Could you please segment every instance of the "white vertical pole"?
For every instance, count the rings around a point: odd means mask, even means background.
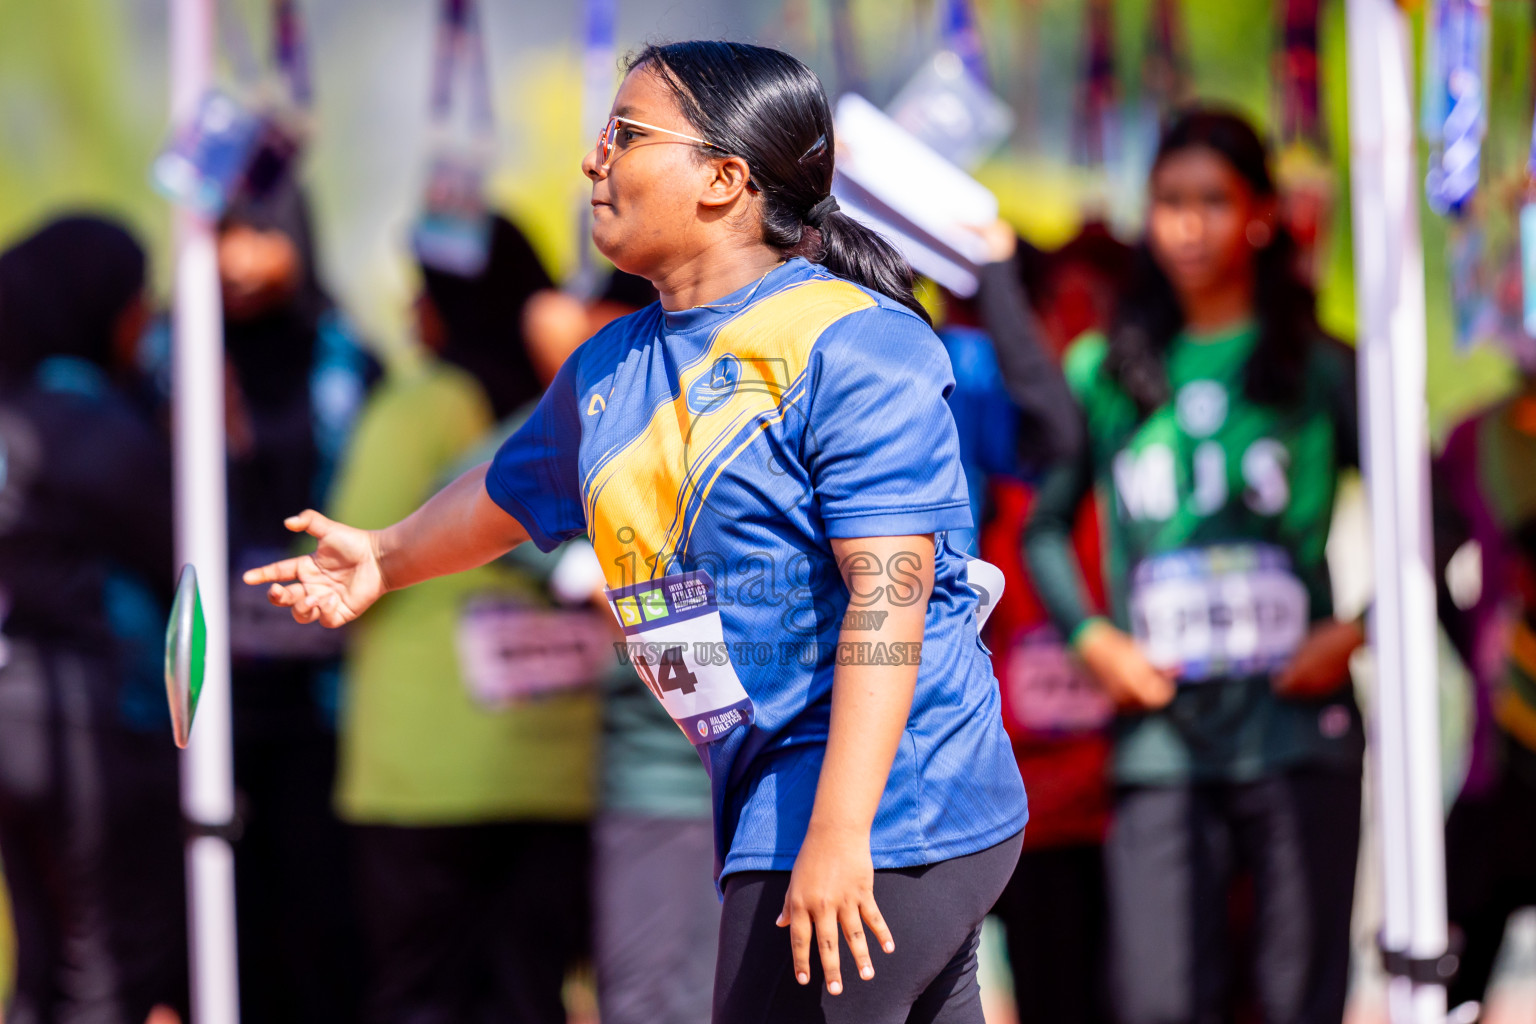
[[[174,214],[175,276],[173,303],[173,360],[176,547],[179,562],[196,566],[206,620],[207,649],[206,674],[191,742],[182,757],[182,806],[184,816],[194,833],[186,848],[193,1024],[236,1024],[238,1018],[233,852],[228,839],[207,832],[229,823],[234,818],[228,632],[228,575],[222,320],[213,223],[197,213],[177,208]],[[214,0],[170,0],[171,109],[173,126],[189,121],[211,78],[214,31]]]
[[[1405,14],[1390,0],[1348,0],[1347,13],[1353,225],[1357,292],[1363,460],[1371,506],[1376,597],[1371,623],[1378,679],[1371,748],[1385,891],[1382,946],[1421,964],[1440,960],[1447,944],[1435,643],[1435,603],[1429,521],[1423,261],[1418,220],[1418,180],[1412,105],[1411,35]],[[1396,975],[1389,980],[1388,1009],[1392,1024],[1441,1024],[1447,1012],[1443,985]]]

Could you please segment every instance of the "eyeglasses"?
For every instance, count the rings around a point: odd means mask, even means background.
[[[596,147],[599,165],[605,172],[610,164],[616,148],[620,131],[626,126],[667,134],[687,141],[723,152],[727,152],[724,148],[697,137],[618,116],[612,116],[600,134]]]

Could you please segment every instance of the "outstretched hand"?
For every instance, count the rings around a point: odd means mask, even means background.
[[[387,590],[373,533],[332,521],[315,510],[307,510],[284,521],[286,528],[295,533],[308,533],[319,541],[315,553],[287,559],[249,570],[242,577],[246,585],[270,584],[267,597],[272,604],[289,608],[298,623],[319,623],[328,628],[337,628],[357,618]]]

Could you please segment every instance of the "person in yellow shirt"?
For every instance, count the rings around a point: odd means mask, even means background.
[[[561,989],[566,970],[588,948],[588,823],[593,803],[597,700],[580,667],[532,672],[530,658],[502,660],[494,652],[548,626],[550,610],[537,572],[498,563],[391,595],[351,633],[345,676],[337,810],[355,829],[356,866],[368,966],[365,1019],[373,1022],[502,1020],[564,1022]],[[349,522],[388,525],[427,499],[500,416],[533,400],[543,390],[518,330],[523,303],[551,282],[520,231],[497,216],[487,266],[473,279],[423,266],[424,289],[415,309],[427,359],[385,382],[364,412],[333,496],[333,513]],[[610,652],[606,633],[586,646]]]

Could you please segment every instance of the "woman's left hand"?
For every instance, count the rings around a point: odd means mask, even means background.
[[[1273,688],[1280,696],[1299,698],[1322,697],[1335,692],[1350,679],[1349,664],[1351,656],[1366,640],[1358,622],[1329,619],[1315,625],[1287,665],[1273,680]]]
[[[990,263],[1001,263],[1012,259],[1017,249],[1018,237],[1014,228],[1004,220],[998,219],[989,224],[975,225],[964,225],[966,229],[979,236],[986,248],[986,260]]]
[[[796,982],[809,984],[811,946],[814,933],[829,994],[838,995],[843,989],[840,968],[839,929],[845,934],[859,976],[866,981],[875,976],[863,927],[865,922],[885,953],[894,952],[894,941],[873,897],[874,876],[868,830],[819,827],[813,822],[794,864],[784,905],[776,925],[789,928]]]

